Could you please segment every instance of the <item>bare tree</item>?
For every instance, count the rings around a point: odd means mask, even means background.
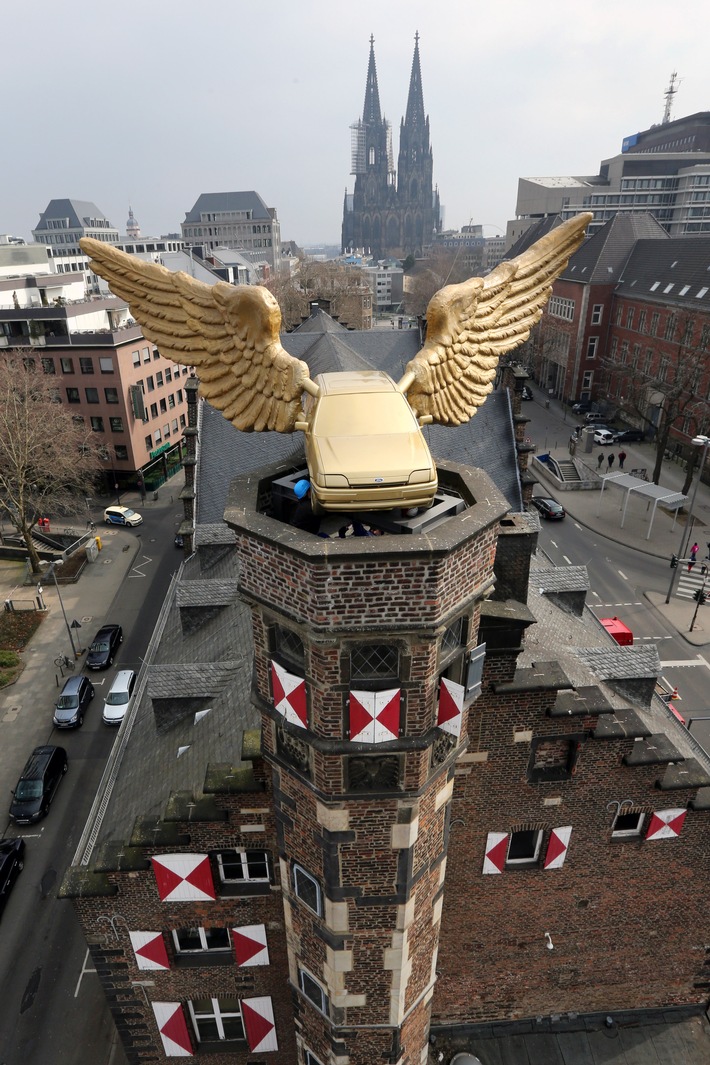
[[[80,492],[83,496],[91,490],[100,464],[96,435],[86,428],[82,419],[77,419],[60,403],[50,378],[38,371],[34,359],[14,350],[3,358],[0,376],[0,512],[7,515],[26,543],[33,573],[40,573],[39,557],[32,536],[32,530],[39,517],[63,508],[72,508]]]
[[[657,484],[660,478],[663,460],[672,430],[676,429],[691,437],[704,430],[710,422],[710,404],[707,399],[710,382],[710,329],[705,319],[690,313],[672,316],[667,321],[664,339],[648,349],[642,360],[640,352],[628,366],[628,352],[623,342],[619,350],[601,361],[608,377],[608,391],[618,397],[619,411],[655,430],[655,462],[652,480]],[[691,483],[694,460],[692,455],[686,477],[685,493]]]
[[[363,328],[363,304],[369,302],[370,308],[372,295],[370,287],[356,267],[348,267],[334,261],[322,262],[312,259],[304,259],[298,273],[292,276],[282,274],[270,281],[266,285],[278,301],[285,329],[292,329],[308,316],[311,304],[320,299],[328,301],[333,315],[338,317],[342,322],[355,328]],[[372,318],[370,312],[365,317]]]
[[[416,261],[405,279],[405,308],[408,314],[423,316],[433,295],[443,287],[449,284],[454,284],[466,280],[473,275],[458,250],[435,245],[427,259]]]

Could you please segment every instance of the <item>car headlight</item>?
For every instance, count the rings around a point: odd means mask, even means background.
[[[332,488],[349,488],[349,483],[347,477],[341,474],[326,474],[324,478],[325,487]]]
[[[409,484],[422,484],[431,481],[433,477],[431,469],[414,470],[410,475],[408,481]]]

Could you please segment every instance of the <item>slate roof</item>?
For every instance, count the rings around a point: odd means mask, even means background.
[[[195,222],[199,223],[201,213],[206,212],[243,211],[251,210],[253,220],[262,219],[271,220],[271,215],[264,201],[255,190],[245,191],[214,193],[204,193],[200,195],[194,205],[186,214],[185,223]]]
[[[710,237],[689,237],[669,238],[665,241],[653,240],[639,240],[628,260],[619,281],[616,291],[618,295],[651,301],[657,300],[661,305],[680,304],[691,310],[710,311]]]
[[[73,199],[65,198],[51,200],[44,212],[41,213],[39,223],[32,232],[43,231],[49,228],[47,224],[48,220],[60,218],[68,218],[70,228],[82,228],[88,224],[86,220],[90,218],[108,220],[101,210],[92,201],[84,201]]]
[[[669,1009],[664,1011],[629,1011],[623,1015],[615,1015],[609,1028],[606,1023],[606,1015],[595,1014],[551,1024],[548,1017],[508,1024],[504,1035],[499,1033],[503,1026],[479,1026],[476,1032],[455,1041],[455,1050],[475,1055],[482,1065],[671,1065],[706,1065],[710,1055],[710,1025],[705,1015],[687,1016],[687,1011]],[[445,1061],[452,1060],[448,1051]]]
[[[191,583],[204,584],[198,558],[194,556],[184,564],[180,583],[173,587],[157,631],[158,646],[148,668],[143,670],[134,708],[135,716],[129,731],[125,728],[117,739],[111,758],[119,760],[117,777],[96,840],[96,848],[111,840],[128,841],[137,817],[163,816],[168,797],[179,792],[201,796],[208,764],[240,765],[244,729],[259,727],[259,715],[251,704],[252,656],[251,614],[245,605],[233,597],[194,631],[183,632],[176,592],[178,587],[189,593]],[[236,552],[228,550],[210,572],[214,585],[231,588],[237,576]],[[166,705],[168,714],[153,710],[153,698]],[[195,714],[209,709],[197,722]]]
[[[570,280],[592,284],[614,284],[619,278],[636,242],[642,239],[668,241],[668,234],[650,213],[619,212],[609,222],[589,236],[571,258],[561,277],[565,280]]]

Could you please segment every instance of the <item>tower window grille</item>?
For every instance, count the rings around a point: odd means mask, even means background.
[[[302,641],[296,633],[284,627],[277,625],[274,629],[274,638],[275,650],[278,656],[283,659],[285,664],[302,669],[305,667],[305,649]]]
[[[351,649],[351,681],[397,681],[399,676],[399,653],[397,648],[386,644],[364,644]]]

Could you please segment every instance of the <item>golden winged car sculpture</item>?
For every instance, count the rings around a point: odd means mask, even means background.
[[[185,274],[137,259],[101,242],[83,237],[81,247],[91,258],[91,266],[128,305],[143,331],[167,359],[196,368],[202,395],[241,431],[304,432],[313,509],[344,511],[430,506],[437,486],[436,469],[420,427],[431,422],[452,426],[468,422],[491,393],[499,358],[526,340],[542,313],[555,281],[582,240],[592,214],[584,213],[564,222],[513,260],[502,263],[486,276],[444,287],[432,297],[427,310],[427,340],[397,383],[378,370],[321,374],[312,380],[307,365],[286,352],[280,342],[281,313],[276,299],[265,287],[203,284]]]

